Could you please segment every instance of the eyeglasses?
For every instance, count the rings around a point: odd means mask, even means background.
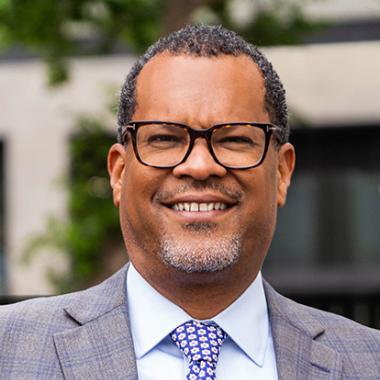
[[[193,148],[195,139],[201,137],[206,139],[209,151],[215,161],[220,165],[228,169],[247,169],[259,166],[265,159],[272,133],[280,128],[268,123],[244,122],[234,122],[218,124],[206,129],[194,129],[184,124],[166,121],[132,121],[119,129],[122,143],[126,145],[128,132],[131,136],[135,155],[139,162],[147,166],[165,169],[172,168],[184,162],[189,156]]]

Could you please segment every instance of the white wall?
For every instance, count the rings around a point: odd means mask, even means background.
[[[380,121],[380,109],[379,105],[380,93],[380,42],[374,42],[318,44],[290,47],[264,49],[272,61],[282,80],[287,91],[288,102],[294,115],[308,123],[317,125],[340,124],[352,125],[357,124],[369,124]]]

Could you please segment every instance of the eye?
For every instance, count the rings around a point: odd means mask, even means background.
[[[137,144],[140,149],[149,149],[153,151],[164,151],[170,149],[182,149],[187,143],[188,136],[185,129],[181,127],[175,125],[165,124],[158,124],[150,124],[143,125],[138,129],[137,138]]]
[[[223,138],[222,138],[218,141],[217,142],[222,144],[227,143],[247,144],[251,144],[254,145],[254,141],[250,138],[246,136],[227,136]]]
[[[222,149],[238,151],[249,150],[254,149],[257,145],[257,143],[251,138],[246,136],[238,135],[228,135],[230,136],[225,136],[220,138],[215,141],[214,142],[215,145]]]
[[[153,149],[167,150],[170,149],[178,149],[183,147],[186,143],[183,137],[172,133],[156,133],[150,135],[146,137],[144,145]]]
[[[153,135],[149,136],[148,141],[148,143],[157,143],[174,142],[178,142],[181,140],[177,136],[168,134],[155,134],[157,135]]]

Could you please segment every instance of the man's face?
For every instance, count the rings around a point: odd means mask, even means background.
[[[178,272],[214,273],[234,270],[238,276],[250,273],[255,277],[267,252],[274,231],[277,207],[285,203],[286,193],[294,163],[294,150],[290,144],[285,144],[279,151],[271,144],[264,162],[258,167],[246,170],[228,170],[216,163],[212,157],[203,138],[197,138],[190,155],[185,162],[172,169],[159,169],[145,166],[138,162],[129,143],[126,148],[116,143],[111,149],[109,156],[109,168],[115,203],[119,208],[121,225],[127,249],[131,260],[139,271],[148,278],[159,272],[164,273],[168,268]],[[245,56],[222,56],[215,58],[184,56],[175,56],[165,53],[154,57],[142,70],[137,79],[137,106],[132,120],[157,120],[184,123],[195,129],[206,129],[217,123],[240,121],[271,122],[264,104],[265,89],[261,73],[251,59]],[[201,203],[208,205],[207,211],[202,211]],[[191,203],[197,204],[196,211],[191,211]],[[189,204],[190,210],[179,210]]]

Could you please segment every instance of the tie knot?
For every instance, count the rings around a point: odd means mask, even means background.
[[[209,362],[216,365],[221,347],[226,337],[226,333],[214,322],[200,322],[192,320],[179,326],[174,330],[170,334],[172,340],[188,359],[190,363],[195,362]]]

